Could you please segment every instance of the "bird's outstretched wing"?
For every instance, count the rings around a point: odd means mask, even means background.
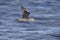
[[[30,13],[29,13],[25,7],[21,6],[21,8],[23,12],[22,18],[29,18]]]

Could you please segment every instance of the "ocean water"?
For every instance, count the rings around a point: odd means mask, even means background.
[[[60,0],[0,0],[0,40],[60,40]],[[29,12],[31,13],[30,16],[31,17],[35,19],[37,21],[33,22],[19,22],[15,19],[21,18],[22,14],[21,8],[21,4],[25,7],[26,7]]]

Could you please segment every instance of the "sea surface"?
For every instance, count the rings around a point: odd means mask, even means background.
[[[0,40],[60,40],[60,0],[0,0]],[[27,7],[27,10],[31,13],[29,17],[33,18],[37,21],[31,22],[20,22],[15,19],[18,19],[22,17],[21,5],[23,5],[26,9]]]

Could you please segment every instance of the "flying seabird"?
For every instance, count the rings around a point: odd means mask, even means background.
[[[21,5],[22,13],[23,11],[22,18],[19,18],[18,21],[35,21],[33,18],[29,18],[30,12],[28,12],[26,8],[22,6]]]

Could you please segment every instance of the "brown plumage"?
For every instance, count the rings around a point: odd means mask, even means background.
[[[29,18],[29,14],[30,14],[27,10],[27,9],[22,6],[21,8],[23,12],[22,18]]]

